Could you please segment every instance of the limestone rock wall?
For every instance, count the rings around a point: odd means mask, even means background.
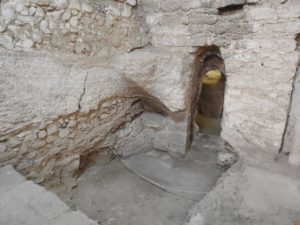
[[[89,55],[109,55],[118,52],[127,51],[147,45],[148,42],[147,35],[140,29],[139,22],[135,15],[135,11],[136,1],[131,0],[118,2],[111,0],[100,1],[94,0],[88,1],[82,0],[1,0],[0,27],[0,45],[10,49],[45,49],[51,51]]]
[[[118,138],[116,139],[115,146],[119,154],[126,157],[127,156],[139,153],[142,151],[147,151],[151,149],[156,149],[162,151],[166,151],[176,156],[183,155],[186,153],[187,145],[187,132],[188,126],[186,118],[185,118],[180,121],[175,121],[171,118],[165,115],[160,114],[156,112],[146,112],[119,130],[117,133]]]
[[[295,35],[300,32],[300,9],[298,0],[281,1],[247,0],[183,0],[138,0],[101,1],[91,0],[2,0],[1,4],[0,27],[0,166],[11,162],[22,173],[40,182],[45,178],[62,176],[66,173],[73,173],[80,165],[80,158],[92,151],[108,146],[123,147],[123,154],[131,154],[132,143],[127,140],[136,140],[135,147],[147,141],[150,147],[177,153],[184,153],[189,143],[191,107],[194,95],[195,53],[200,46],[215,45],[219,47],[225,63],[227,79],[222,127],[222,137],[243,154],[253,154],[256,150],[274,156],[280,149],[289,107],[293,81],[298,63],[299,54],[296,50]],[[227,10],[231,4],[240,6],[232,10]],[[149,112],[137,118],[145,110]]]
[[[148,50],[137,50],[131,53],[122,55],[117,57],[116,58],[113,63],[118,69],[123,77],[129,85],[131,90],[136,93],[137,96],[142,97],[146,100],[148,99],[153,104],[157,103],[159,105],[165,110],[170,112],[178,112],[186,110],[189,106],[187,99],[189,94],[189,88],[192,77],[192,72],[193,62],[192,57],[188,54],[181,53],[181,54],[166,50],[150,49]],[[143,87],[143,93],[140,93],[139,87]]]
[[[51,54],[18,52],[2,51],[0,56],[1,62],[1,121],[0,132],[1,136],[5,136],[5,134],[14,132],[23,127],[28,126],[33,122],[41,122],[45,118],[54,119],[63,115],[68,115],[77,112],[88,113],[91,109],[95,109],[101,100],[114,96],[118,93],[123,93],[126,85],[121,83],[121,79],[111,67],[93,63],[89,60],[84,60],[74,57],[57,57]]]
[[[107,145],[103,144],[107,138],[122,126],[131,120],[131,118],[142,112],[140,108],[131,108],[131,101],[123,98],[115,98],[113,99],[108,99],[98,106],[99,108],[87,114],[81,114],[75,113],[64,117],[60,117],[55,120],[47,120],[43,125],[39,124],[32,124],[31,129],[21,129],[17,133],[10,136],[8,140],[2,139],[0,157],[0,164],[13,164],[22,174],[38,183],[46,181],[53,181],[57,182],[63,179],[72,177],[85,162],[85,158],[92,152],[97,152],[104,148],[111,147],[114,143],[112,142]]]
[[[143,150],[153,145],[146,145],[145,140],[155,140],[155,146],[161,150],[184,153],[186,149],[186,141],[187,121],[184,112],[188,107],[184,99],[188,95],[187,88],[191,74],[185,65],[190,60],[189,56],[180,56],[168,51],[139,50],[116,57],[111,60],[100,57],[81,57],[73,55],[58,56],[52,53],[34,51],[30,52],[3,50],[0,53],[1,70],[0,75],[0,165],[13,164],[18,171],[37,182],[74,174],[84,161],[87,155],[105,148],[116,148],[120,154],[126,155]],[[160,110],[165,116],[161,117],[157,115],[149,118],[159,118],[159,122],[154,119],[153,123],[160,126],[160,132],[148,132],[144,125],[139,125],[136,121],[133,123],[134,129],[127,129],[131,121],[137,117],[137,121],[144,117],[137,116],[146,110]],[[140,129],[145,136],[139,139],[139,148],[129,149],[132,144],[128,142],[128,135],[135,137],[135,131]],[[152,124],[148,117],[147,123]],[[162,87],[169,86],[168,90]],[[140,59],[140,63],[134,62]]]
[[[135,99],[130,97],[125,89],[126,84],[121,84],[121,77],[108,66],[96,64],[92,65],[90,61],[78,60],[78,58],[57,58],[50,54],[33,53],[29,54],[23,52],[17,53],[4,50],[1,54],[0,93],[0,112],[1,116],[0,127],[0,165],[13,164],[23,174],[37,182],[41,182],[52,177],[59,178],[68,171],[70,176],[78,169],[81,158],[91,151],[98,151],[104,146],[114,142],[103,144],[107,137],[111,135],[133,117],[142,112],[139,105],[131,106]]]
[[[0,4],[0,87],[0,166],[7,164],[12,164],[24,175],[38,182],[52,178],[61,178],[64,174],[73,175],[89,153],[113,145],[117,136],[114,132],[140,113],[144,109],[138,104],[131,105],[137,100],[131,94],[119,71],[111,65],[111,59],[118,55],[148,45],[148,35],[141,29],[139,19],[136,14],[136,0],[121,1],[107,0],[102,1],[92,0],[2,0]]]
[[[222,125],[222,136],[242,153],[251,153],[257,150],[276,155],[280,149],[289,107],[293,81],[298,63],[299,54],[296,50],[296,44],[295,37],[300,29],[299,17],[300,13],[299,1],[295,0],[283,1],[278,0],[270,1],[259,0],[255,1],[245,0],[227,0],[184,1],[140,0],[142,12],[146,14],[144,25],[149,31],[152,45],[160,48],[164,48],[193,53],[199,46],[214,45],[220,47],[226,70],[227,83],[226,84],[224,109]],[[231,5],[240,5],[234,10],[229,10]]]
[[[147,112],[131,124],[125,131],[121,131],[122,134],[127,134],[119,141],[118,146],[124,146],[123,153],[125,155],[145,149],[153,148],[174,153],[185,154],[189,144],[188,139],[190,108],[190,96],[193,74],[193,59],[189,54],[183,53],[179,54],[175,52],[155,49],[137,50],[131,53],[122,55],[116,58],[114,64],[118,69],[124,80],[135,97],[142,100],[146,106]]]
[[[243,149],[247,150],[251,156],[253,150],[263,150],[268,153],[273,154],[277,154],[281,146],[290,103],[290,98],[299,58],[299,52],[295,51],[296,47],[295,36],[299,32],[300,26],[297,15],[300,15],[299,1],[290,1],[285,4],[280,4],[280,2],[266,3],[261,6],[249,6],[249,14],[253,28],[252,33],[242,40],[233,42],[227,50],[223,49],[228,79],[227,82],[222,136],[235,145]]]

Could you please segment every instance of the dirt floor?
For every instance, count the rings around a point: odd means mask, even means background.
[[[282,155],[275,159],[267,159],[261,156],[259,163],[254,163],[250,160],[241,159],[229,169],[219,166],[220,160],[220,150],[224,149],[224,142],[216,136],[199,135],[194,139],[192,147],[185,157],[176,158],[163,151],[152,150],[121,159],[117,157],[112,160],[110,155],[103,152],[95,157],[93,163],[89,165],[78,179],[72,185],[73,189],[62,186],[52,190],[72,208],[80,210],[90,218],[102,225],[197,225],[294,225],[300,218],[300,194],[299,169],[292,167],[287,163],[286,156]]]
[[[66,192],[63,187],[54,191],[71,206],[82,211],[90,218],[102,225],[147,225],[151,224],[158,225],[182,225],[187,221],[187,217],[190,210],[198,202],[215,186],[216,182],[225,170],[217,164],[217,150],[221,148],[222,143],[219,137],[215,139],[208,136],[204,138],[195,141],[191,151],[183,158],[175,158],[164,152],[153,150],[123,159],[116,158],[112,160],[108,154],[103,153],[98,155],[94,161],[77,180],[77,186],[70,192]]]

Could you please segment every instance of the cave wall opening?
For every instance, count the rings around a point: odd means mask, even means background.
[[[197,60],[199,60],[199,63],[197,71],[199,77],[197,82],[199,86],[197,94],[198,94],[194,119],[200,133],[207,134],[216,135],[220,135],[221,131],[221,124],[223,109],[225,86],[226,77],[225,76],[225,69],[224,62],[221,56],[220,49],[216,46],[207,46],[203,48],[199,48],[198,53]]]

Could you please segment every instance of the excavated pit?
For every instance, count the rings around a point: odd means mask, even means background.
[[[0,178],[0,224],[11,225],[59,224],[70,225],[104,224],[109,225],[180,225],[267,225],[300,224],[300,139],[300,74],[299,70],[300,22],[300,0],[294,0],[185,0],[0,0]],[[68,207],[38,185],[57,193],[70,207]],[[70,208],[85,212],[73,212]]]
[[[102,152],[93,157],[93,161],[85,170],[78,179],[71,190],[63,186],[51,190],[55,192],[74,209],[77,209],[83,212],[90,218],[96,221],[100,224],[107,225],[111,224],[118,225],[146,225],[150,224],[163,225],[182,225],[187,221],[189,210],[209,192],[215,185],[220,176],[226,171],[227,167],[221,167],[218,163],[218,152],[224,148],[224,142],[218,137],[203,135],[198,135],[194,140],[191,149],[184,158],[175,158],[166,152],[152,149],[142,153],[123,158],[117,156],[113,157],[109,152]]]

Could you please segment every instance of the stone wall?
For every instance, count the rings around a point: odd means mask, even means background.
[[[131,108],[132,101],[122,98],[117,98],[113,99],[109,99],[100,104],[98,109],[87,114],[80,114],[76,113],[53,120],[49,120],[42,125],[32,125],[31,129],[20,129],[17,134],[13,135],[7,140],[2,140],[1,149],[0,163],[11,164],[15,165],[17,170],[20,171],[29,178],[38,183],[48,180],[48,182],[55,178],[65,178],[72,177],[84,161],[85,157],[92,152],[97,152],[104,148],[110,147],[115,143],[103,144],[108,136],[113,135],[116,130],[131,120],[131,118],[142,112],[139,108]]]
[[[145,146],[144,149],[154,148],[176,154],[185,154],[189,146],[190,113],[193,72],[194,63],[192,57],[186,53],[179,53],[161,49],[150,49],[148,50],[139,50],[118,57],[114,63],[122,75],[132,93],[132,95],[142,100],[146,106],[148,112],[132,124],[125,133],[132,132],[130,140],[136,140],[132,143],[127,140],[121,140],[122,146],[127,143],[125,148],[130,150],[126,153],[122,150],[125,155],[142,150],[140,146]],[[134,145],[139,147],[133,147]]]
[[[117,132],[118,139],[116,137],[115,148],[117,149],[117,153],[123,156],[128,156],[152,149],[154,149],[162,151],[166,151],[175,156],[181,156],[185,154],[188,146],[187,138],[188,122],[186,118],[179,121],[175,121],[171,118],[166,115],[161,114],[156,112],[150,111],[142,114],[130,123],[129,123]],[[185,112],[183,115],[187,115]]]
[[[80,165],[80,158],[91,152],[109,146],[117,149],[120,154],[128,155],[149,147],[184,154],[189,144],[191,118],[195,93],[195,77],[199,74],[195,70],[195,53],[200,46],[214,45],[219,47],[226,67],[226,84],[222,131],[222,137],[242,154],[257,155],[253,152],[263,152],[272,157],[279,152],[286,123],[293,83],[299,57],[296,47],[295,35],[300,32],[298,0],[281,1],[247,0],[206,1],[190,0],[152,0],[128,1],[40,0],[1,0],[0,29],[0,161],[1,165],[11,163],[22,173],[39,182],[51,177],[60,177],[67,173],[73,174]],[[238,9],[227,10],[231,4],[239,5]],[[137,118],[144,110],[149,111]],[[129,140],[135,140],[134,146]]]
[[[0,165],[13,164],[18,171],[37,182],[41,182],[46,179],[66,177],[65,173],[72,176],[84,161],[85,157],[92,152],[97,152],[104,148],[115,148],[118,153],[125,155],[142,151],[152,146],[145,144],[145,140],[151,140],[155,137],[156,142],[160,141],[163,145],[156,144],[162,150],[185,153],[186,143],[187,121],[184,113],[188,108],[185,99],[188,94],[187,90],[190,80],[189,61],[191,57],[179,55],[169,51],[137,50],[131,53],[126,53],[109,60],[102,57],[84,57],[72,55],[58,56],[51,53],[36,51],[28,52],[6,50],[2,49],[0,53],[1,68],[0,77],[0,113],[1,117],[0,126]],[[124,133],[134,136],[134,131],[128,128],[130,122],[146,110],[158,110],[166,116],[162,117],[156,114],[164,125],[161,132],[149,134],[156,137],[149,136],[144,126],[136,126],[134,130],[142,129],[146,139],[139,139],[141,144],[138,148],[130,149],[131,144],[128,138]]]
[[[127,51],[147,45],[148,41],[147,35],[140,30],[139,22],[135,15],[136,0],[132,0],[116,2],[112,0],[99,1],[93,0],[89,1],[83,0],[5,0],[1,2],[0,29],[0,45],[10,49],[45,49],[45,50],[88,55],[104,55],[108,56],[117,52]]]
[[[41,182],[52,177],[60,178],[66,169],[71,175],[78,169],[81,157],[92,151],[99,151],[103,146],[112,145],[114,142],[103,144],[108,136],[113,135],[115,131],[143,110],[138,104],[131,106],[136,99],[129,96],[125,89],[126,85],[121,83],[121,77],[108,66],[96,64],[92,65],[90,60],[86,61],[75,58],[62,57],[58,58],[48,54],[2,51],[0,57],[2,62],[0,79],[1,83],[0,105],[1,109],[0,136],[0,165],[13,164],[23,174],[37,182]]]
[[[254,156],[253,151],[264,152],[272,157],[279,152],[286,123],[292,88],[299,57],[299,52],[295,51],[296,47],[295,37],[300,29],[299,17],[300,13],[299,1],[295,0],[284,1],[244,0],[214,1],[210,0],[200,1],[179,1],[141,0],[142,12],[146,14],[144,26],[148,29],[152,45],[161,48],[166,48],[181,52],[194,52],[199,46],[214,45],[220,47],[226,70],[226,78],[225,99],[222,126],[222,137],[230,143],[241,153],[249,153]],[[231,5],[239,5],[236,10],[229,10]]]
[[[296,47],[295,36],[299,32],[300,26],[297,15],[300,14],[298,1],[290,1],[284,4],[280,4],[280,2],[271,3],[266,3],[262,5],[250,5],[248,11],[250,19],[253,29],[252,33],[242,40],[233,42],[227,50],[223,49],[224,58],[228,77],[226,90],[223,127],[223,131],[222,136],[233,144],[245,150],[251,155],[254,150],[264,151],[272,155],[277,154],[281,147],[286,122],[290,103],[290,97],[293,85],[293,78],[295,75],[299,58],[299,53],[295,51]]]
[[[53,178],[61,178],[67,172],[68,176],[74,174],[89,153],[114,144],[118,129],[142,112],[143,108],[138,104],[131,105],[137,100],[131,95],[126,84],[118,71],[110,65],[112,60],[115,56],[148,45],[148,35],[141,29],[139,20],[136,15],[136,0],[120,1],[107,0],[103,1],[67,0],[3,0],[0,5],[0,65],[1,69],[0,108],[0,165],[12,164],[23,174],[37,182],[41,182]]]

